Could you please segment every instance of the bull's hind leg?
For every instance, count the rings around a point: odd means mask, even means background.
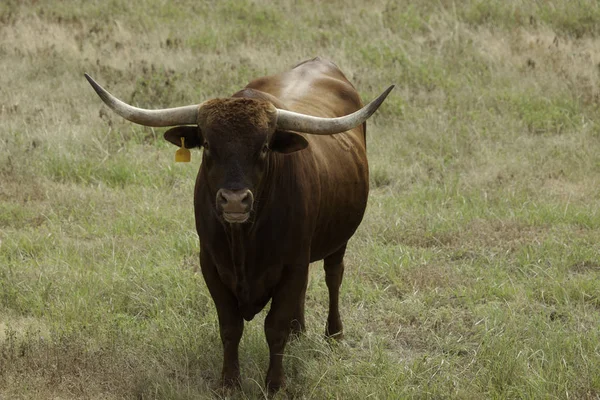
[[[329,309],[325,333],[327,337],[331,337],[337,339],[342,339],[343,335],[343,328],[339,311],[339,289],[343,280],[344,266],[343,259],[346,248],[346,243],[341,248],[324,259],[324,266],[326,277],[326,284],[328,288],[329,296]]]

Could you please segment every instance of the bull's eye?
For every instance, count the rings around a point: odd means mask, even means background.
[[[261,153],[263,154],[261,155],[266,155],[266,154],[269,150],[268,146],[265,144],[262,148]]]
[[[202,147],[206,150],[210,149],[209,148],[209,146],[208,142],[205,141],[202,145]]]

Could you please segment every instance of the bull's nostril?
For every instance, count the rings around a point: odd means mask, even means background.
[[[253,203],[253,197],[251,191],[247,190],[246,193],[243,194],[241,201],[242,205],[247,206],[245,207],[251,208]]]
[[[219,189],[216,196],[216,202],[218,206],[223,207],[228,201],[228,199],[226,195],[223,190],[224,189]]]

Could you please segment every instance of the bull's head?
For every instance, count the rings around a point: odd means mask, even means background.
[[[286,154],[302,150],[308,146],[306,139],[293,131],[311,134],[328,135],[347,131],[363,123],[374,113],[393,88],[392,86],[366,106],[351,114],[336,118],[321,118],[278,109],[268,101],[250,98],[230,98],[209,100],[201,104],[160,110],[149,110],[133,107],[114,97],[86,74],[87,79],[104,102],[119,115],[135,123],[147,126],[158,127],[176,126],[165,133],[165,139],[179,147],[183,136],[187,148],[204,147],[202,163],[210,191],[215,196],[214,203],[218,214],[228,223],[243,223],[249,220],[254,204],[254,195],[260,190],[270,157],[269,153],[274,152]]]

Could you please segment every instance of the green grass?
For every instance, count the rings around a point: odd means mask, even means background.
[[[321,264],[313,265],[307,296],[307,334],[287,347],[285,363],[289,384],[275,398],[556,398],[597,399],[600,395],[600,66],[600,7],[596,1],[468,1],[280,2],[276,8],[266,1],[174,2],[71,1],[4,1],[0,8],[0,399],[142,398],[263,398],[268,353],[262,327],[264,312],[246,325],[240,353],[243,381],[239,391],[222,392],[218,385],[222,356],[215,310],[200,273],[192,206],[193,186],[201,154],[194,153],[188,166],[173,163],[174,148],[161,139],[163,130],[135,126],[107,111],[83,77],[86,71],[116,95],[140,107],[172,107],[230,95],[255,77],[276,73],[317,54],[336,61],[367,101],[395,82],[396,89],[370,121],[368,135],[372,191],[364,221],[349,246],[341,301],[346,340],[336,345],[323,340],[328,295]]]

